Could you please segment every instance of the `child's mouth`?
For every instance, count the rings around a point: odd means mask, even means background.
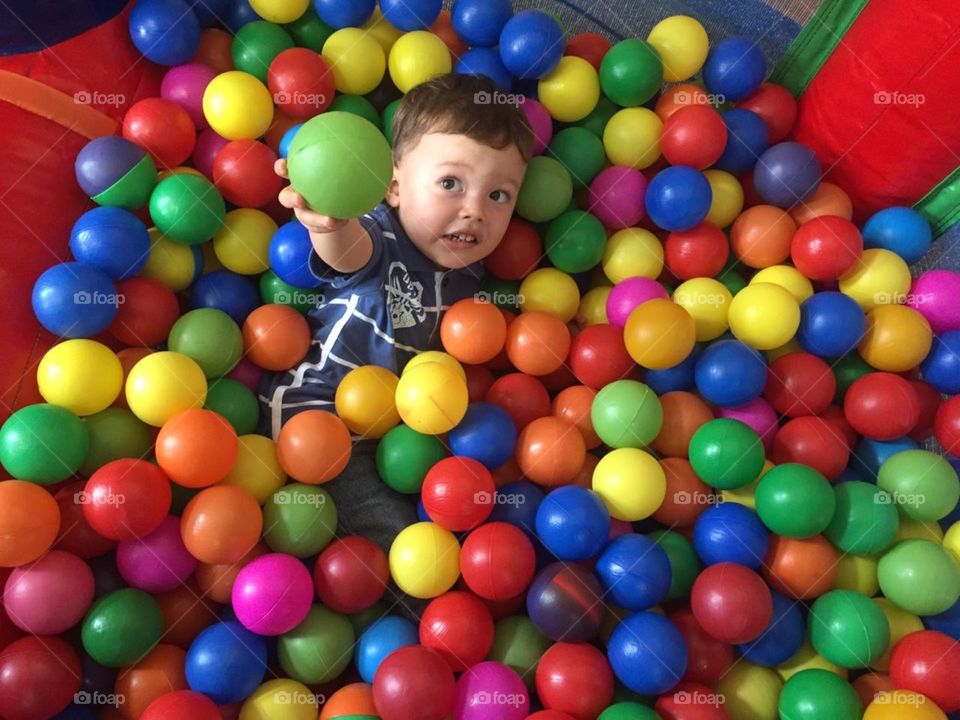
[[[443,235],[442,238],[447,246],[456,249],[469,247],[477,244],[477,237],[473,235],[464,233],[452,233]]]

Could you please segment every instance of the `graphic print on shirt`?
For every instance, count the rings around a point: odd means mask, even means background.
[[[392,262],[389,267],[386,290],[393,328],[397,329],[413,327],[423,322],[426,318],[426,313],[422,305],[423,285],[419,282],[412,280],[405,266],[400,262]]]

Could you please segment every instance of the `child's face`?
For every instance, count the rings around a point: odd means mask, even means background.
[[[389,204],[398,209],[401,223],[416,247],[425,255],[442,267],[459,269],[487,257],[499,244],[510,220],[527,165],[514,145],[499,150],[477,142],[464,135],[429,133],[422,136],[415,146],[406,151],[398,165],[394,166],[394,176],[387,197]]]

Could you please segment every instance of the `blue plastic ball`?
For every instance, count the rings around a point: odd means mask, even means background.
[[[544,498],[544,494],[540,487],[531,482],[522,480],[502,485],[495,492],[494,508],[487,522],[507,522],[523,530],[533,537],[536,532],[536,517],[538,509]]]
[[[362,633],[357,644],[355,660],[359,674],[364,682],[372,684],[377,670],[384,659],[391,653],[400,648],[419,644],[419,629],[410,621],[400,617],[388,615],[373,622]]]
[[[920,366],[920,370],[924,380],[940,393],[954,395],[960,392],[960,330],[949,330],[935,337],[932,346],[927,356]]]
[[[418,521],[423,522],[432,522],[432,520],[426,511],[422,498],[420,498],[417,503],[416,509]]]
[[[744,657],[754,664],[766,667],[774,667],[785,662],[797,652],[803,644],[806,632],[806,623],[798,603],[775,591],[771,591],[773,606],[773,611],[770,624],[757,639],[737,646]]]
[[[688,660],[687,644],[677,627],[668,619],[654,612],[642,611],[628,616],[617,625],[610,638],[607,648],[608,659],[618,680],[633,692],[643,695],[660,695],[675,686],[683,677],[686,671]]]
[[[297,131],[302,127],[303,123],[298,123],[291,126],[284,134],[278,146],[278,151],[279,157],[286,159],[288,156],[290,145]]]
[[[661,171],[650,181],[645,198],[647,212],[653,222],[662,229],[674,232],[687,231],[703,221],[710,209],[712,201],[712,189],[705,175],[698,170],[685,166],[672,166]]]
[[[395,27],[406,32],[425,29],[435,22],[442,8],[442,0],[380,0],[380,8],[385,19]]]
[[[497,49],[489,48],[472,48],[461,55],[454,67],[454,72],[458,74],[485,76],[506,92],[511,88],[512,79],[510,72],[504,64]]]
[[[760,353],[737,340],[722,340],[713,343],[703,351],[697,363],[695,371],[695,381],[698,392],[709,402],[724,407],[733,407],[742,405],[760,396],[765,386],[767,377],[767,369],[765,361]]]
[[[191,309],[210,307],[226,312],[241,328],[248,314],[262,303],[258,290],[247,277],[225,270],[208,273],[199,278],[190,289],[189,299]]]
[[[669,558],[664,549],[646,536],[634,533],[627,533],[616,538],[608,544],[596,562],[595,570],[607,595],[617,606],[636,611],[648,609],[664,599],[670,587],[672,574]]]
[[[960,642],[960,599],[952,606],[941,614],[921,617],[926,629],[938,631],[943,633]]]
[[[81,262],[66,262],[53,266],[40,275],[33,288],[32,304],[35,315],[42,326],[55,335],[66,338],[86,338],[94,336],[106,330],[116,315],[118,307],[117,291],[109,276],[96,267]]]
[[[601,600],[603,593],[600,583],[592,572],[581,565],[554,562],[547,565],[536,575],[527,592],[526,605],[530,620],[541,633],[554,641],[581,642],[593,639],[598,633],[606,609]]]
[[[769,532],[755,512],[746,506],[731,502],[716,505],[704,511],[697,519],[694,525],[692,542],[695,550],[706,566],[730,561],[754,569],[759,568],[766,554],[769,540]]]
[[[146,264],[150,251],[150,237],[144,224],[133,214],[123,209],[114,207],[99,207],[88,211],[79,218],[72,228],[69,245],[76,260],[98,268],[114,280],[124,279],[137,274]]]
[[[310,270],[309,259],[313,248],[308,231],[298,220],[291,220],[278,228],[271,240],[269,247],[270,268],[285,282],[299,288],[316,288],[322,283]]]
[[[723,96],[724,101],[739,101],[748,97],[758,90],[766,74],[767,64],[762,50],[751,40],[741,37],[730,37],[716,44],[709,52],[703,67],[703,76],[706,87],[709,93]]]
[[[493,47],[498,44],[503,27],[514,14],[509,0],[456,0],[452,10],[452,22],[454,29],[461,39],[470,47]]]
[[[194,55],[199,47],[200,37],[200,22],[188,3],[183,0],[138,0],[131,11],[129,19],[129,29],[133,43],[142,54],[150,60],[161,65],[177,65],[187,63]]]
[[[221,18],[225,19],[233,0],[188,0],[189,3],[202,27],[218,26]]]
[[[610,528],[610,519],[608,511],[599,496],[591,490],[572,485],[558,488],[546,495],[537,512],[536,519],[537,534],[546,547],[559,559],[573,561],[586,560],[598,554],[606,543]]]
[[[918,443],[905,436],[889,441],[881,441],[862,437],[854,447],[851,463],[852,467],[862,475],[867,476],[872,481],[876,481],[879,470],[883,463],[893,455],[905,450],[919,449]]]
[[[469,457],[481,463],[490,470],[494,470],[504,465],[514,453],[517,437],[517,433],[512,419],[508,413],[496,404],[485,402],[470,403],[464,417],[458,425],[449,432],[448,439],[451,450],[454,455]]]
[[[375,0],[314,0],[314,6],[319,17],[328,25],[337,29],[349,27],[358,27],[364,24],[372,15],[376,4]]]
[[[557,65],[562,57],[565,45],[562,30],[554,18],[539,10],[527,10],[512,17],[505,24],[499,38],[499,48],[504,64],[511,73],[520,78],[541,78],[551,72]]]
[[[801,319],[796,338],[803,349],[815,355],[825,358],[836,358],[853,351],[862,339],[866,329],[866,319],[863,311],[854,299],[842,293],[834,291],[816,293],[805,300],[801,305]]]
[[[865,249],[879,248],[889,250],[901,256],[906,263],[912,264],[920,260],[930,248],[933,240],[931,227],[923,214],[909,207],[895,206],[879,211],[869,218],[862,228],[862,234]]]
[[[806,199],[816,191],[819,186],[821,177],[821,168],[820,163],[814,151],[806,145],[795,142],[783,142],[772,146],[761,155],[754,168],[753,178],[757,192],[767,203],[782,208],[788,208]]]
[[[763,120],[757,113],[744,109],[734,108],[722,114],[727,133],[727,141],[722,154],[715,164],[716,168],[735,174],[739,174],[753,167],[759,157],[769,147],[769,130]]]
[[[218,705],[238,702],[249,696],[261,683],[266,672],[267,660],[267,648],[264,638],[248,630],[236,621],[224,621],[208,627],[195,638],[187,652],[185,663],[186,679],[190,689],[205,694]]]
[[[87,143],[78,154],[75,163],[75,172],[78,183],[86,195],[94,197],[108,189],[125,176],[146,155],[146,151],[125,138],[117,136],[102,136]]]
[[[693,389],[695,384],[695,367],[701,353],[701,347],[695,346],[693,351],[680,363],[670,368],[648,370],[643,381],[658,395],[674,391],[685,391]]]

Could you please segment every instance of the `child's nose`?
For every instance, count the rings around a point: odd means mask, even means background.
[[[464,219],[483,220],[483,203],[482,198],[466,197],[461,208],[461,215]]]

